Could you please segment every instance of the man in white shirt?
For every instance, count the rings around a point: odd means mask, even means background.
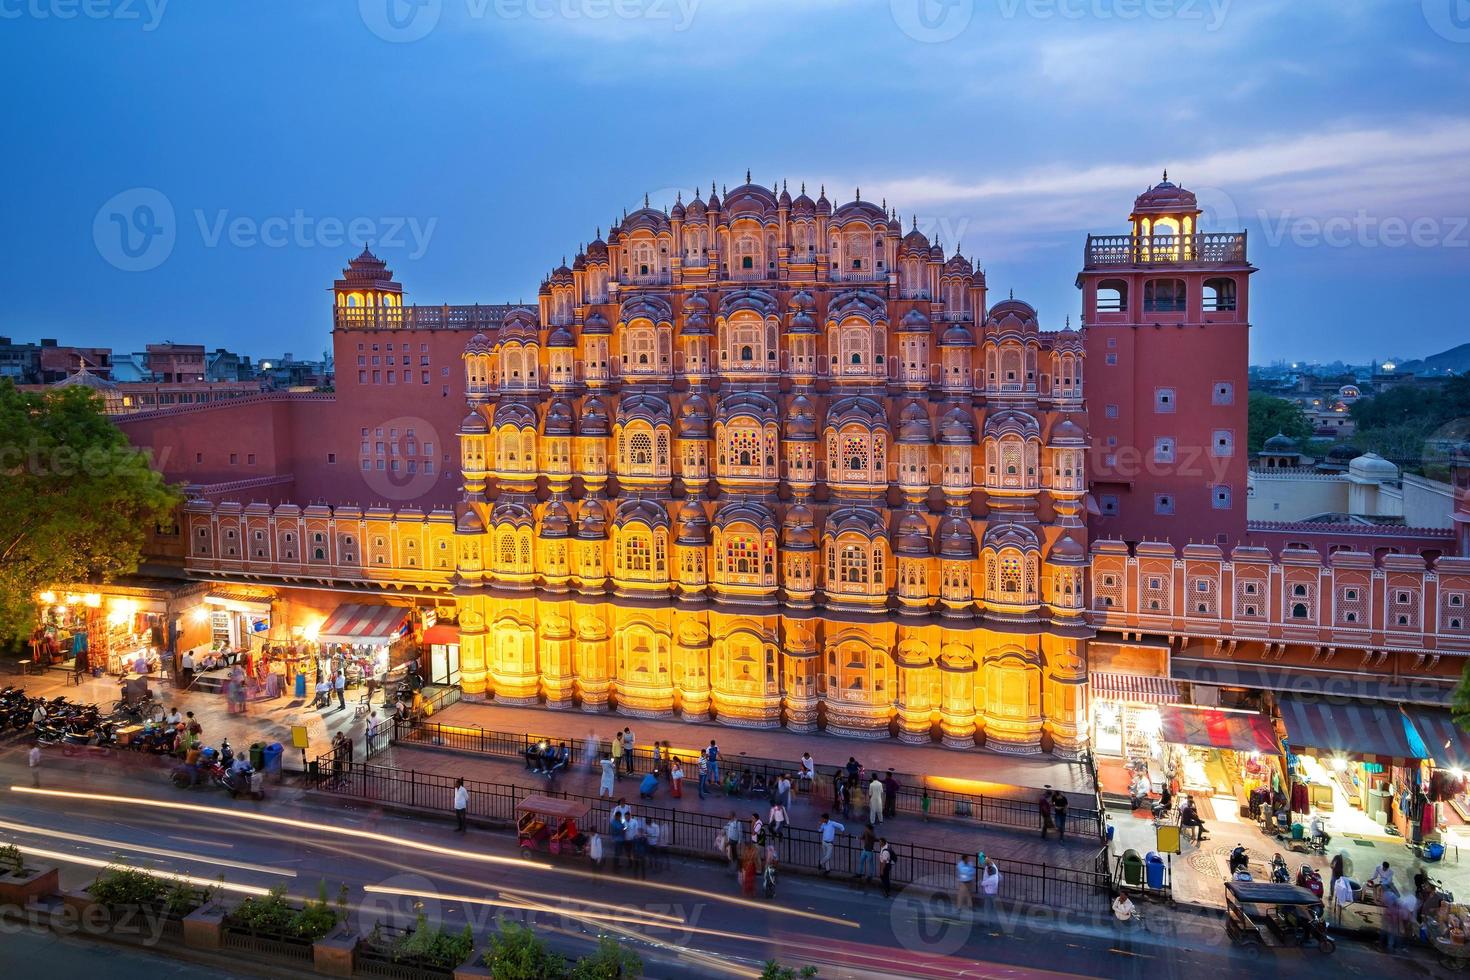
[[[1336,924],[1340,926],[1343,920],[1343,911],[1345,907],[1353,902],[1353,892],[1351,882],[1345,875],[1337,879],[1333,888],[1332,902],[1333,919]]]
[[[831,820],[828,814],[823,813],[818,829],[821,840],[821,857],[819,865],[823,876],[829,876],[831,867],[831,861],[836,833],[845,831],[845,825],[839,822]]]
[[[661,827],[653,816],[649,816],[643,827],[643,831],[646,841],[651,866],[657,870],[662,861],[661,842],[662,833]]]
[[[32,723],[35,725],[40,725],[47,719],[47,713],[44,703],[38,701],[32,715]]]
[[[800,764],[799,782],[802,788],[809,791],[813,788],[816,773],[814,761],[808,752],[804,752]]]
[[[456,780],[453,803],[457,823],[456,832],[465,833],[467,825],[467,815],[468,795],[462,777]]]

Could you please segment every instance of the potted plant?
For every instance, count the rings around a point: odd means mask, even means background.
[[[448,932],[429,925],[420,905],[414,926],[404,930],[386,928],[381,923],[359,944],[358,953],[362,958],[408,970],[427,980],[453,977],[457,968],[469,960],[474,951],[473,934],[468,924],[460,933]]]
[[[0,904],[24,906],[32,899],[42,895],[53,894],[59,891],[59,869],[53,865],[28,866],[19,848],[13,845],[0,846]]]

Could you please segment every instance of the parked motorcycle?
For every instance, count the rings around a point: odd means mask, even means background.
[[[1278,852],[1273,855],[1270,865],[1270,878],[1272,882],[1282,884],[1287,883],[1292,879],[1287,865],[1281,854]]]
[[[226,770],[221,780],[221,784],[229,793],[232,799],[242,795],[248,795],[257,800],[263,800],[265,796],[263,774],[248,766],[242,769]]]
[[[1324,888],[1320,873],[1308,865],[1302,865],[1295,881],[1295,885],[1309,889],[1319,898],[1323,897]]]

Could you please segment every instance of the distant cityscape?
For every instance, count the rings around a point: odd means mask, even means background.
[[[333,356],[325,351],[318,359],[299,359],[292,352],[257,358],[220,347],[210,351],[204,345],[164,342],[146,345],[143,351],[117,352],[107,347],[64,345],[49,337],[35,343],[19,342],[0,335],[0,378],[8,378],[24,390],[81,385],[97,391],[109,414],[120,415],[232,399],[268,391],[330,390],[333,383]]]

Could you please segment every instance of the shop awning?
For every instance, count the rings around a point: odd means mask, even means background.
[[[1428,758],[1433,760],[1440,768],[1470,769],[1470,734],[1460,729],[1448,710],[1409,705],[1403,708],[1424,743]]]
[[[213,587],[203,599],[204,604],[237,612],[267,615],[271,613],[272,596],[267,593],[259,593],[236,588]]]
[[[1440,682],[1425,678],[1416,678],[1411,682],[1402,679],[1380,678],[1338,670],[1322,670],[1299,667],[1271,667],[1175,655],[1169,664],[1173,679],[1199,684],[1276,691],[1286,694],[1297,692],[1326,695],[1336,698],[1355,698],[1405,703],[1449,704],[1454,687],[1453,681]]]
[[[387,645],[397,639],[404,631],[409,613],[407,608],[377,605],[344,604],[336,608],[318,630],[318,641],[325,642],[370,645]]]
[[[1407,717],[1395,703],[1358,701],[1310,696],[1282,695],[1278,702],[1287,734],[1287,744],[1294,751],[1301,750],[1344,755],[1358,761],[1375,762],[1386,765],[1405,765],[1408,761],[1427,758],[1425,745]]]
[[[424,645],[457,645],[459,641],[459,631],[457,626],[445,624],[437,624],[424,631]]]
[[[1208,747],[1275,754],[1279,752],[1273,728],[1269,720],[1260,714],[1226,711],[1218,709],[1175,705],[1167,705],[1160,709],[1160,738],[1168,743],[1202,747]]]
[[[1126,702],[1156,704],[1170,704],[1179,701],[1178,686],[1169,678],[1099,671],[1090,673],[1089,678],[1092,696],[1097,699]]]

